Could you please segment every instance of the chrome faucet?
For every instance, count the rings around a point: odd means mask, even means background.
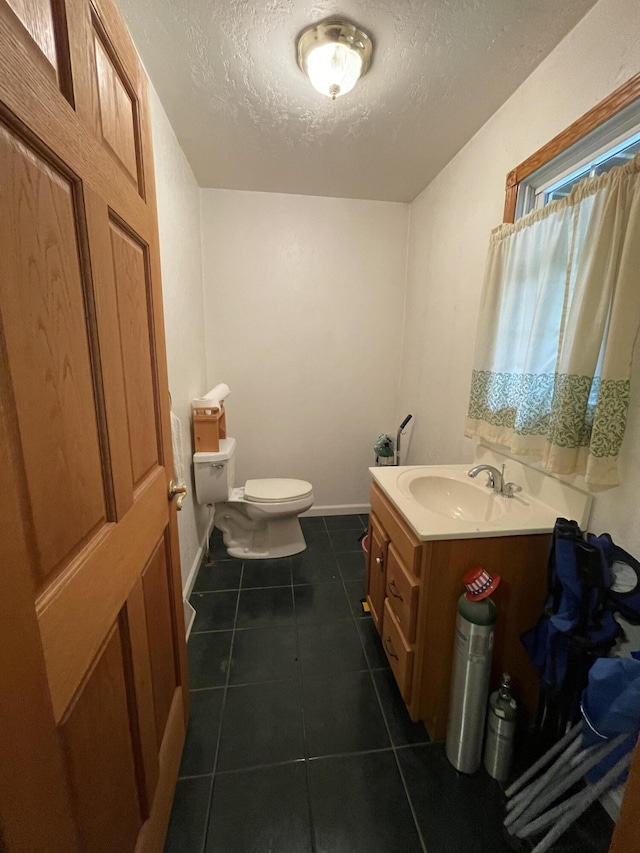
[[[482,464],[472,468],[468,472],[469,477],[474,478],[483,471],[488,472],[487,486],[500,494],[502,493],[504,469],[504,464],[502,467],[502,472],[493,466]]]
[[[504,483],[504,471],[505,467],[503,464],[501,472],[493,466],[482,464],[472,468],[468,472],[468,477],[475,478],[481,471],[486,471],[488,475],[487,486],[499,495],[509,498],[513,497],[515,493],[521,491],[521,487],[512,482]]]

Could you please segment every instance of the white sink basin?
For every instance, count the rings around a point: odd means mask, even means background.
[[[421,540],[502,536],[550,532],[557,517],[575,519],[584,530],[588,520],[591,498],[589,494],[488,448],[478,446],[474,463],[424,466],[386,466],[370,469],[373,478]],[[468,471],[477,464],[488,464],[500,469],[505,464],[505,479],[518,485],[521,489],[512,499],[499,495],[485,485],[485,477],[469,478]]]
[[[506,508],[505,499],[483,485],[471,481],[466,482],[450,477],[425,474],[415,470],[405,472],[399,476],[397,482],[398,488],[426,509],[445,517],[479,522],[496,520],[503,515]]]

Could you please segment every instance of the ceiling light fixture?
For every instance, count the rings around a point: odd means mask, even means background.
[[[308,77],[316,90],[334,100],[352,89],[359,78],[366,73],[371,63],[372,43],[368,34],[345,20],[331,18],[309,27],[300,34],[297,41],[297,56],[299,66]]]

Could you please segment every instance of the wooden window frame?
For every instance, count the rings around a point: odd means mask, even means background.
[[[541,167],[545,165],[640,97],[640,73],[638,73],[590,110],[528,158],[508,173],[506,180],[505,202],[503,223],[513,223],[515,219],[517,197],[520,184]]]

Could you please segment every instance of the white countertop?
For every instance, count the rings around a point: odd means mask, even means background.
[[[398,510],[420,540],[454,539],[522,535],[551,532],[558,517],[576,520],[583,529],[587,525],[591,502],[590,494],[480,445],[475,463],[458,465],[378,467],[369,469],[374,480]],[[464,509],[455,517],[446,498],[442,509],[428,509],[412,496],[408,486],[416,477],[442,477],[453,485],[453,492],[462,489],[464,495],[467,488],[480,490],[480,494],[469,493],[472,498],[478,498],[486,508],[487,520],[465,518]],[[505,464],[505,481],[517,484],[523,489],[510,499],[495,493],[486,487],[486,473],[482,472],[474,480],[468,477],[469,469],[478,464],[490,464],[499,469]]]

